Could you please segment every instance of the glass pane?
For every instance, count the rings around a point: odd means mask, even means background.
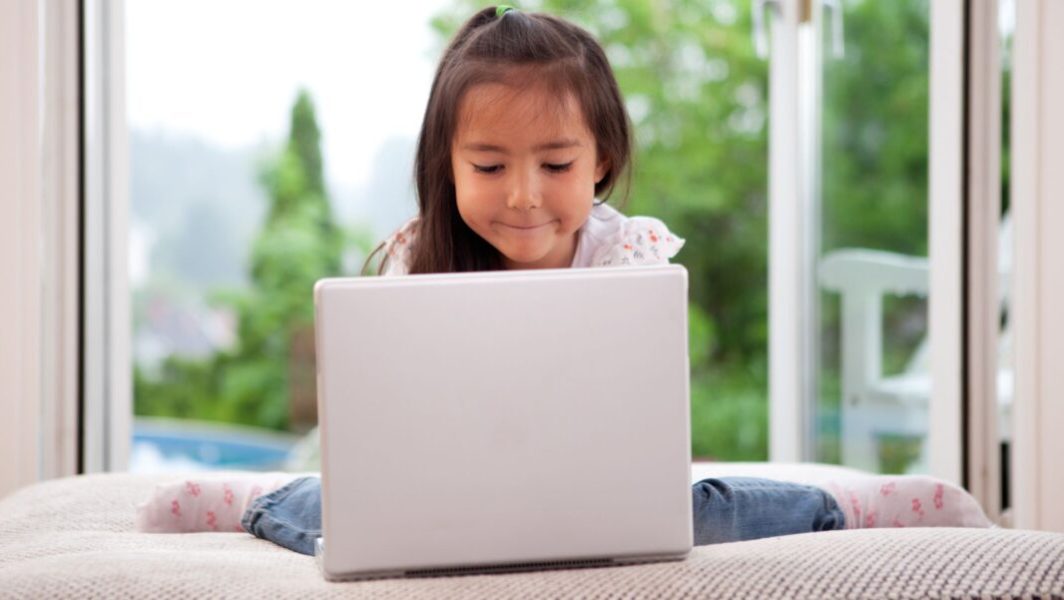
[[[890,473],[926,471],[929,383],[927,328],[928,250],[927,223],[929,11],[928,0],[869,1],[842,0],[845,46],[837,50],[830,12],[826,6],[819,39],[822,59],[819,225],[818,389],[815,459]]]
[[[413,214],[412,153],[433,72],[437,42],[429,19],[442,8],[442,0],[405,2],[399,14],[393,6],[332,2],[142,1],[126,4],[126,50],[131,159],[130,263],[134,316],[134,432],[131,470],[217,468],[313,468],[314,437],[298,442],[316,426],[311,289],[316,278],[357,272],[368,249]],[[387,46],[388,61],[369,60]]]

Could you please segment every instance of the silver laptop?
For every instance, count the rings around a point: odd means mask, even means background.
[[[319,417],[322,449],[323,527],[317,556],[327,579],[343,579],[520,570],[681,559],[692,549],[686,270],[677,265],[648,267],[525,271],[322,280],[315,287]]]

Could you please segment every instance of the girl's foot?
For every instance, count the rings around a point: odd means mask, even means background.
[[[943,480],[923,475],[870,475],[827,484],[822,486],[831,493],[844,513],[846,528],[899,527],[991,527],[991,523],[974,497],[964,490]]]
[[[137,506],[136,525],[140,532],[171,533],[214,531],[245,532],[240,523],[244,512],[255,498],[275,490],[303,475],[290,473],[245,473],[233,475],[204,475],[157,485],[151,499]]]

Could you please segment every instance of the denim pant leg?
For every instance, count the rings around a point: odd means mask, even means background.
[[[303,477],[292,481],[279,489],[255,499],[243,515],[241,523],[245,530],[260,538],[268,540],[293,551],[308,555],[314,555],[315,540],[321,535],[321,481],[319,477]]]
[[[786,482],[753,478],[730,477],[718,479],[704,479],[692,487],[694,539],[696,545],[738,541],[791,534],[844,528],[844,518],[833,497],[819,488]],[[313,555],[315,541],[321,530],[321,483],[319,477],[308,477],[295,480],[273,492],[256,499],[244,514],[241,525],[250,533],[302,554]]]
[[[844,528],[844,516],[831,494],[817,487],[757,478],[729,477],[717,479],[704,479],[692,487],[693,501],[694,545],[700,545],[747,540],[792,534]]]

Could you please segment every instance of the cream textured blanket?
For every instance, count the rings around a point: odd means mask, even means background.
[[[105,597],[199,598],[325,597],[362,598],[522,597],[535,598],[584,597],[815,598],[1064,597],[1064,534],[996,529],[885,529],[826,532],[696,548],[686,561],[623,567],[329,584],[322,579],[313,560],[244,534],[140,534],[133,528],[134,504],[148,495],[156,482],[170,477],[116,474],[78,477],[39,483],[0,500],[0,598]]]

